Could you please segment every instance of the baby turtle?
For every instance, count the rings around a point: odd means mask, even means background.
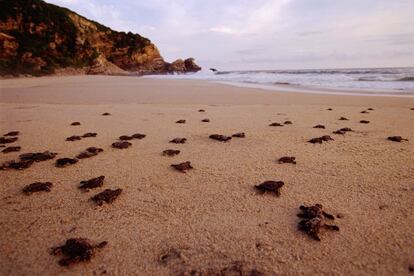
[[[187,170],[193,169],[192,165],[191,167],[191,162],[189,161],[188,161],[181,163],[177,164],[173,164],[170,166],[177,170],[183,173]]]
[[[24,161],[29,160],[37,162],[49,160],[55,158],[57,155],[57,153],[46,151],[45,152],[31,153],[26,153],[19,155],[19,158]]]
[[[74,164],[78,162],[78,159],[68,158],[59,158],[61,159],[57,159],[55,164],[56,166],[57,167],[62,168],[67,166],[70,165]]]
[[[352,129],[348,127],[343,127],[345,128],[341,128],[340,130],[346,132],[353,132],[353,130]]]
[[[165,150],[161,153],[165,156],[174,156],[179,154],[180,152],[180,150],[168,149],[166,150]]]
[[[273,126],[282,127],[283,125],[279,123],[275,122],[270,124],[269,125],[269,126]]]
[[[203,109],[199,109],[198,112],[205,112],[205,110]]]
[[[49,192],[50,192],[52,185],[52,183],[50,182],[35,182],[24,187],[22,191],[27,195],[31,195],[33,193],[42,191]]]
[[[180,144],[184,144],[187,140],[186,138],[175,138],[171,140],[170,143]]]
[[[339,231],[339,227],[335,225],[327,224],[325,223],[325,219],[334,220],[334,216],[330,214],[323,211],[321,204],[317,204],[307,207],[302,205],[300,208],[301,212],[297,216],[303,219],[298,223],[298,229],[304,232],[317,241],[321,240],[319,236],[321,229],[323,229]]]
[[[281,164],[284,163],[289,163],[296,164],[295,158],[296,160],[296,158],[292,156],[293,157],[285,156],[283,157],[282,157],[277,161]]]
[[[11,131],[7,133],[2,136],[18,136],[19,135],[19,131]]]
[[[287,125],[294,124],[292,122],[288,120],[289,121],[285,121],[284,124]]]
[[[12,147],[7,147],[2,150],[3,153],[17,152],[21,150],[21,147],[19,146],[10,146]]]
[[[18,161],[12,160],[11,161],[7,161],[0,166],[0,169],[3,170],[9,169],[9,168],[17,170],[21,170],[29,168],[34,162],[33,160],[22,160]]]
[[[145,134],[135,133],[137,134],[133,134],[132,137],[135,139],[142,139],[146,137],[146,135]]]
[[[364,124],[368,124],[371,122],[367,120],[360,120],[360,123]]]
[[[82,189],[87,190],[96,188],[102,186],[105,178],[105,176],[98,176],[100,177],[93,178],[86,181],[81,181],[80,184],[79,189]]]
[[[101,114],[103,116],[107,116],[112,115],[110,113],[106,112]]]
[[[219,141],[226,142],[232,139],[232,137],[223,135],[215,134],[213,134],[209,136],[209,138],[215,140]]]
[[[325,126],[323,125],[317,124],[319,125],[315,125],[313,128],[325,129]]]
[[[81,125],[80,122],[75,122],[71,123],[71,126],[77,126]]]
[[[52,254],[55,255],[62,254],[64,257],[58,262],[62,266],[68,266],[74,263],[90,261],[94,255],[96,249],[100,249],[106,246],[108,242],[104,241],[96,245],[92,245],[92,244],[88,239],[82,238],[71,238],[66,241],[64,245],[55,247],[52,248]]]
[[[360,113],[364,114],[368,114],[369,112],[365,110],[360,112]]]
[[[92,137],[96,137],[97,135],[97,133],[88,132],[88,133],[83,134],[82,137],[85,138]]]
[[[341,130],[337,130],[332,132],[334,133],[332,134],[338,134],[343,135],[347,132]]]
[[[108,204],[110,204],[122,193],[122,189],[119,188],[114,190],[109,189],[105,189],[103,192],[99,193],[92,197],[91,198],[92,200],[96,202],[96,204],[100,206],[103,205],[104,202]]]
[[[244,132],[238,132],[240,133],[236,133],[232,135],[232,137],[243,138],[245,138],[246,137]]]
[[[131,136],[125,135],[123,135],[119,137],[119,140],[124,141],[135,139]]]
[[[92,157],[97,155],[99,152],[103,152],[103,149],[94,147],[89,147],[84,151],[82,152],[78,155],[77,156],[78,159],[83,159]]]
[[[201,120],[201,122],[210,122],[210,119],[204,118],[206,119]]]
[[[15,142],[18,140],[18,137],[11,137],[9,138],[5,137],[0,137],[0,144],[14,143]]]
[[[129,142],[124,141],[122,142],[116,142],[112,143],[112,147],[115,148],[121,149],[125,149],[133,145]]]
[[[326,109],[329,111],[330,111],[334,110],[331,108]]]
[[[373,108],[368,108],[367,110],[371,111],[375,110]]]
[[[403,138],[400,136],[391,136],[387,138],[388,140],[396,142],[408,141],[408,139]]]
[[[319,137],[310,139],[308,142],[311,143],[315,144],[316,143],[322,144],[322,142],[326,141],[335,140],[333,139],[328,135],[326,135]]]
[[[268,192],[276,194],[274,195],[276,196],[280,196],[280,189],[284,186],[284,182],[282,181],[266,181],[258,185],[253,186],[262,193]]]
[[[186,120],[179,120],[175,122],[178,124],[185,124],[186,122]]]
[[[74,135],[74,136],[67,137],[66,140],[67,141],[72,141],[81,140],[82,138],[82,137]]]
[[[348,118],[344,117],[340,117],[339,120],[350,120]]]

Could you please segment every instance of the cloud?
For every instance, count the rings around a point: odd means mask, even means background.
[[[166,60],[170,60],[191,56],[195,57],[203,66],[224,69],[280,69],[296,67],[319,68],[329,67],[386,66],[401,66],[414,64],[413,40],[414,20],[411,16],[414,12],[414,0],[339,0],[335,1],[321,0],[235,0],[231,1],[213,0],[205,1],[197,0],[48,0],[46,1],[67,7],[87,17],[117,30],[136,32],[151,39],[157,46]]]

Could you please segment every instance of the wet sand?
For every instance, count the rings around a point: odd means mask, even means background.
[[[11,170],[1,171],[0,199],[0,275],[102,275],[175,275],[195,271],[213,274],[241,270],[245,273],[256,270],[269,275],[407,275],[414,264],[414,145],[414,98],[376,97],[283,93],[197,81],[159,80],[125,77],[79,76],[71,77],[0,80],[0,135],[15,130],[20,131],[19,140],[9,145],[22,147],[20,152],[0,153],[0,163],[17,158],[20,153],[50,151],[59,153],[56,159],[37,163],[22,171]],[[323,232],[319,243],[297,229],[299,205],[321,203],[327,212],[344,216],[334,220],[341,230]],[[107,247],[97,251],[92,261],[63,267],[58,264],[59,256],[50,255],[50,248],[74,237],[85,237],[95,242],[108,241]],[[90,146],[102,148],[104,152],[64,168],[55,168],[54,163],[57,158],[74,157]],[[97,205],[89,198],[107,188],[122,188],[124,192],[111,204]],[[284,181],[280,197],[255,192],[254,186],[267,180]],[[110,146],[120,135],[147,134],[144,139],[130,141],[133,145],[126,149],[115,149]],[[35,193],[29,196],[21,193],[24,186],[37,181],[54,183],[51,191]],[[105,175],[104,185],[87,193],[78,189],[80,181]],[[245,132],[247,138],[235,138],[225,143],[208,139],[211,134],[231,135],[237,132]],[[173,169],[169,165],[191,160],[193,169],[184,174]],[[95,131],[98,136],[71,142],[64,140],[69,136],[82,134]],[[336,140],[318,144],[309,144],[308,139],[328,134]],[[280,164],[276,161],[283,156],[295,156],[297,164]],[[161,155],[164,149],[178,149],[182,153],[171,157]],[[399,143],[386,140],[391,135],[399,135],[410,140]],[[348,126],[355,131],[336,136],[332,131]],[[270,123],[290,120],[294,124],[270,128]],[[178,252],[162,263],[158,258],[170,250]],[[186,144],[170,144],[170,140],[177,137],[187,137]],[[325,124],[326,129],[313,129],[316,124]],[[359,113],[369,108],[375,109],[367,114]],[[369,120],[370,124],[360,124],[359,120]],[[175,124],[180,119],[186,120],[186,124]],[[81,126],[70,126],[78,120]],[[343,115],[348,121],[337,120]],[[208,123],[200,121],[205,118],[211,119]],[[101,116],[108,111],[111,116]]]

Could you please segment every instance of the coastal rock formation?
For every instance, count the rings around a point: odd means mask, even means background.
[[[115,31],[96,22],[87,19],[68,9],[49,4],[41,0],[14,0],[1,2],[0,13],[0,75],[7,76],[32,75],[37,76],[57,73],[64,74],[70,73],[116,75],[136,75],[160,73],[177,73],[196,72],[202,69],[195,63],[193,58],[179,59],[171,63],[165,62],[157,48],[149,39],[136,34]]]

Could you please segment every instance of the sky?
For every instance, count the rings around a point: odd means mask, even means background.
[[[206,68],[212,67],[221,70],[299,69],[377,67],[393,67],[414,66],[414,0],[183,0],[45,0],[47,2],[66,7],[86,17],[116,30],[137,33],[148,38],[157,46],[165,60],[170,62],[180,58],[194,57],[197,63]]]

